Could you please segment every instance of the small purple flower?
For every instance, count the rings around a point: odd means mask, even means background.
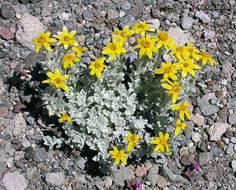
[[[142,185],[141,182],[137,182],[136,186],[136,190],[141,190],[142,189]]]
[[[200,169],[200,167],[198,163],[196,162],[194,162],[193,165],[194,168],[198,170]]]

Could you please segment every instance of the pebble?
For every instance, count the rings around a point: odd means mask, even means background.
[[[45,31],[44,26],[39,20],[38,18],[33,16],[28,13],[24,13],[21,18],[18,25],[18,29],[16,32],[16,39],[17,39],[19,43],[28,48],[31,50],[35,50],[35,46],[32,42],[33,39],[39,36],[39,33]]]
[[[155,186],[157,182],[158,178],[158,171],[159,169],[157,165],[153,165],[151,169],[149,171],[147,177],[148,181],[150,181],[153,187],[154,186]]]
[[[112,19],[115,19],[119,17],[119,14],[116,10],[110,9],[107,14],[107,17],[108,21]]]
[[[235,145],[233,143],[229,143],[226,150],[226,154],[231,155],[233,155],[234,151],[234,149]]]
[[[85,167],[86,160],[82,157],[80,158],[79,158],[77,162],[76,161],[76,165],[81,169],[84,169]]]
[[[95,21],[94,15],[93,15],[92,11],[88,10],[83,10],[83,13],[82,13],[84,20],[91,22]]]
[[[205,120],[204,116],[200,115],[202,114],[197,113],[191,117],[191,120],[196,124],[197,124],[198,127],[202,127],[204,124]]]
[[[198,97],[197,100],[198,105],[200,108],[200,109],[204,116],[207,116],[212,115],[218,111],[218,107],[214,105],[210,104],[209,100],[210,101],[212,99],[218,99],[215,97],[215,93],[211,93],[204,95],[202,98]]]
[[[46,6],[45,5],[42,9],[41,15],[43,16],[41,17],[50,16],[52,11],[50,7]]]
[[[1,28],[0,31],[0,35],[3,39],[8,40],[9,40],[14,38],[14,36],[11,31],[7,28]]]
[[[106,188],[108,189],[112,186],[112,182],[113,182],[111,177],[109,176],[107,176],[104,181],[105,183]]]
[[[208,39],[210,39],[210,40],[215,38],[215,32],[211,30],[205,30],[204,33],[204,37]]]
[[[57,187],[61,186],[65,179],[65,176],[63,172],[58,172],[54,173],[48,173],[45,175],[46,181],[52,185],[57,186],[59,186]]]
[[[185,14],[182,18],[181,23],[182,28],[185,30],[187,30],[191,28],[193,24],[193,22],[194,20],[190,17],[186,15]]]
[[[1,16],[5,19],[13,18],[14,16],[14,12],[7,6],[2,6],[1,9]]]
[[[199,132],[196,132],[192,133],[191,139],[192,137],[193,142],[198,143],[199,142],[201,138],[201,134],[197,133]]]
[[[180,183],[189,184],[189,181],[185,178],[180,175],[174,174],[165,164],[162,169],[162,170],[164,177],[167,177],[171,182],[176,183]]]
[[[128,2],[125,1],[121,3],[121,9],[126,11],[130,10],[131,6],[132,5]]]
[[[19,171],[17,171],[10,173],[6,173],[3,178],[2,180],[4,187],[5,185],[6,190],[25,190],[27,188],[27,184],[23,175],[20,174]]]
[[[216,174],[213,172],[209,172],[204,175],[205,179],[209,181],[213,181],[216,177]]]
[[[9,116],[8,115],[8,107],[6,106],[0,105],[0,118],[5,117]]]
[[[234,160],[231,162],[231,166],[234,172],[236,172],[236,160]]]
[[[134,16],[128,14],[126,15],[125,16],[121,18],[121,20],[119,24],[120,27],[123,28],[127,25],[131,27],[136,21]]]
[[[151,14],[153,18],[159,18],[161,14],[160,10],[158,6],[155,7],[151,9]]]
[[[158,174],[157,182],[157,186],[160,188],[164,188],[168,186],[169,184],[164,177],[163,177],[159,175]]]
[[[181,162],[182,164],[186,166],[187,166],[191,165],[194,161],[195,156],[193,155],[195,154],[186,154],[182,157]]]
[[[168,32],[168,34],[176,43],[176,45],[183,45],[187,43],[188,39],[187,35],[184,32],[180,27],[171,27]]]
[[[146,22],[151,24],[149,25],[153,28],[152,29],[156,30],[160,27],[160,23],[159,19],[150,19],[152,20],[149,20]]]
[[[216,141],[220,140],[222,135],[226,132],[226,125],[224,123],[218,122],[216,123],[215,123],[208,129],[208,133],[210,136],[210,140],[212,141]]]
[[[45,161],[47,158],[47,153],[45,149],[46,148],[38,148],[35,152],[33,156],[33,160],[39,163]]]
[[[15,116],[14,121],[14,127],[12,127],[12,134],[15,136],[17,136],[24,132],[26,130],[27,126],[26,122],[22,115],[22,113],[19,113]]]
[[[145,175],[146,175],[147,171],[144,165],[138,165],[135,171],[135,174],[136,176],[141,178],[142,177]]]
[[[131,179],[135,178],[134,171],[129,167],[125,167],[121,166],[120,168],[114,171],[112,171],[112,175],[111,173],[114,183],[119,186],[123,186],[125,185],[125,181],[127,180],[131,180]]]
[[[213,158],[213,156],[211,152],[202,152],[204,153],[200,153],[197,157],[197,162],[198,162],[200,166],[204,165],[211,161]]]
[[[37,170],[36,167],[30,167],[32,168],[27,168],[26,172],[26,176],[28,180],[32,180],[31,179],[35,171]]]
[[[210,23],[211,21],[210,17],[205,13],[202,11],[196,11],[195,13],[195,17],[201,20],[202,22],[206,24],[206,23]]]
[[[236,124],[236,114],[230,114],[229,117],[228,121],[229,119],[229,124],[233,125]]]

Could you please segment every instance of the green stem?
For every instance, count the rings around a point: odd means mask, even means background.
[[[163,46],[160,48],[159,48],[157,61],[154,63],[153,69],[154,71],[156,67],[160,64],[160,60],[163,47]]]

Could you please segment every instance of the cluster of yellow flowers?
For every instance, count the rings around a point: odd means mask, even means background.
[[[175,57],[175,64],[168,60],[166,63],[162,62],[159,68],[154,70],[154,74],[163,74],[163,78],[160,82],[168,82],[162,84],[162,87],[168,90],[166,93],[172,96],[172,104],[170,108],[175,110],[179,110],[179,115],[180,119],[177,120],[175,126],[175,135],[177,135],[188,125],[182,121],[185,115],[190,121],[190,114],[188,108],[188,102],[175,104],[178,99],[178,92],[183,88],[179,85],[178,76],[184,78],[190,73],[192,76],[196,76],[194,69],[200,69],[200,65],[194,64],[194,60],[201,61],[202,65],[204,65],[209,61],[212,66],[217,63],[205,52],[201,52],[197,49],[193,47],[191,43],[187,43],[187,46],[181,45],[177,46],[170,36],[168,36],[168,32],[159,30],[155,31],[145,21],[141,22],[133,24],[132,29],[129,29],[129,26],[125,26],[122,30],[115,29],[115,32],[112,32],[112,42],[107,43],[102,52],[103,55],[109,55],[111,61],[114,61],[117,54],[119,56],[127,51],[123,46],[128,37],[139,33],[141,37],[137,39],[137,44],[132,50],[139,48],[139,58],[142,58],[146,53],[150,60],[153,56],[153,53],[157,53],[159,50],[159,57],[164,47],[167,52],[170,51],[169,55]],[[81,54],[86,48],[82,47],[81,48],[75,38],[76,31],[68,32],[67,26],[63,26],[63,32],[57,32],[58,35],[53,36],[57,39],[50,38],[51,32],[43,33],[42,31],[39,36],[32,41],[36,46],[36,52],[38,53],[42,45],[47,51],[51,51],[50,43],[58,41],[56,45],[59,46],[62,44],[66,53],[63,57],[61,63],[64,69],[67,69],[69,64],[72,69],[74,61],[80,61]],[[69,88],[63,81],[69,78],[69,75],[61,75],[60,71],[57,67],[54,73],[48,72],[46,73],[49,78],[41,83],[51,83],[57,88],[61,88],[66,91],[69,91]],[[159,131],[159,137],[156,137],[149,143],[158,145],[154,148],[154,152],[160,150],[161,154],[165,152],[169,153],[168,141],[169,135],[168,133],[164,134]],[[100,80],[102,71],[108,67],[104,65],[106,58],[104,57],[99,57],[90,63],[89,67],[90,71],[90,75],[96,75]],[[115,145],[112,151],[109,152],[115,160],[117,166],[121,161],[126,164],[124,157],[130,156],[129,154],[125,154],[123,149],[119,151]],[[130,152],[134,146],[138,144],[138,140],[141,136],[137,134],[133,134],[129,131],[127,131],[128,135],[126,139],[128,142],[128,151]],[[64,112],[59,112],[63,115],[60,121],[66,121],[70,122],[71,118]],[[68,49],[70,45],[73,52],[67,53]],[[153,32],[152,35],[145,33],[147,32]],[[180,75],[178,75],[178,71],[182,71]]]

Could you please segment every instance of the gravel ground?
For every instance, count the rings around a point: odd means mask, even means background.
[[[234,0],[203,0],[199,1],[183,0],[126,0],[43,0],[0,0],[0,139],[0,189],[14,190],[35,189],[127,189],[139,180],[145,189],[192,189],[196,190],[201,189],[236,189],[236,58],[236,4]],[[187,127],[181,135],[183,140],[181,146],[172,156],[160,158],[159,160],[148,160],[143,163],[133,163],[126,167],[122,167],[108,176],[102,176],[93,169],[97,167],[92,161],[87,151],[58,149],[48,150],[42,143],[42,135],[46,133],[56,119],[52,117],[50,108],[36,109],[36,105],[38,101],[34,87],[40,84],[41,79],[37,71],[38,65],[44,58],[42,54],[35,54],[31,40],[35,30],[46,30],[54,33],[66,25],[69,30],[76,28],[80,44],[89,48],[82,61],[88,61],[100,55],[101,48],[110,40],[109,31],[115,28],[133,24],[140,20],[145,20],[153,23],[153,27],[171,31],[174,38],[180,43],[191,41],[199,50],[209,52],[218,64],[213,67],[205,67],[199,75],[196,84],[196,91],[190,98],[192,103],[191,114],[192,118]],[[195,161],[199,163],[201,169],[193,172],[191,164]],[[130,44],[135,43],[131,39]],[[43,122],[47,120],[47,125]]]

